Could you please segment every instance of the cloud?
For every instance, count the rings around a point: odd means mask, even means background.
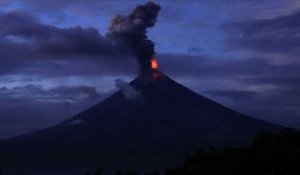
[[[274,76],[262,76],[245,78],[244,81],[245,83],[250,84],[258,84],[273,85],[277,87],[287,88],[288,89],[292,87],[300,87],[300,77],[297,75],[289,75],[285,76],[283,75],[279,75],[277,78],[275,74]]]
[[[59,28],[54,26],[46,25],[40,22],[37,17],[31,15],[23,11],[12,11],[0,14],[0,19],[2,26],[0,30],[0,35],[2,44],[8,47],[23,47],[30,50],[26,53],[36,57],[41,56],[69,55],[67,54],[75,55],[79,54],[88,55],[100,55],[111,54],[113,53],[111,44],[106,38],[102,36],[96,28],[83,28],[79,26],[64,28]]]
[[[216,96],[222,96],[226,98],[231,98],[231,100],[236,101],[248,99],[253,99],[257,98],[258,93],[254,91],[242,90],[211,90],[213,91],[208,91],[204,92],[204,93]]]
[[[298,11],[288,15],[271,18],[251,19],[239,22],[232,22],[225,25],[226,30],[231,32],[231,36],[227,44],[234,48],[245,49],[260,52],[266,53],[293,54],[299,54],[300,44],[300,24],[299,20],[300,16],[300,11]]]
[[[40,86],[30,84],[25,86],[20,86],[12,88],[0,87],[0,109],[1,113],[0,120],[0,139],[26,133],[56,124],[70,117],[79,112],[83,111],[107,97],[111,92],[103,93],[105,92],[98,92],[95,87],[85,86],[60,86],[49,89],[45,89]]]
[[[79,102],[83,100],[92,99],[101,97],[101,95],[97,91],[95,87],[85,86],[60,86],[48,89],[45,89],[41,86],[31,84],[24,86],[20,86],[14,87],[10,89],[5,87],[1,87],[0,90],[1,97],[0,98],[5,99],[10,99],[13,101],[17,101],[25,98],[32,99],[29,101],[48,102],[66,103],[64,102],[73,103]]]
[[[137,70],[137,66],[129,55],[124,54],[120,54],[119,50],[115,48],[109,40],[101,35],[96,28],[84,28],[79,26],[73,27],[61,28],[41,23],[38,18],[23,11],[11,11],[4,13],[0,13],[0,21],[2,26],[0,29],[0,59],[1,63],[0,68],[0,75],[15,74],[21,73],[24,74],[47,74],[50,76],[54,76],[61,74],[76,73],[76,71],[85,74],[83,73],[93,72],[90,70],[85,70],[84,66],[88,64],[92,67],[92,70],[99,73],[111,72],[110,70],[114,70],[113,72],[122,72],[124,68],[120,65],[128,64],[132,65],[131,73]]]
[[[141,92],[138,91],[132,86],[127,82],[121,79],[116,79],[115,82],[115,86],[118,88],[120,88],[123,94],[125,99],[133,100],[134,99],[139,98],[137,97],[141,96]]]

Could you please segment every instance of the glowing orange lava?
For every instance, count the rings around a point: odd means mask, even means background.
[[[151,62],[151,68],[154,69],[158,69],[158,63],[156,59],[157,58],[152,58],[150,64]]]

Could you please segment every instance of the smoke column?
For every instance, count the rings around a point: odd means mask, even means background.
[[[161,7],[153,2],[150,1],[142,5],[137,6],[129,15],[117,15],[113,17],[109,26],[109,32],[106,36],[112,39],[115,45],[125,52],[128,51],[132,54],[137,57],[141,72],[143,74],[150,72],[151,68],[150,61],[152,57],[153,57],[155,53],[154,48],[154,43],[148,39],[147,35],[147,28],[153,27],[157,21],[157,17],[159,10],[160,12]]]

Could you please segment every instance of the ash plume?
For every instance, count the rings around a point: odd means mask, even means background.
[[[150,1],[142,5],[137,6],[129,15],[117,15],[113,17],[109,26],[109,32],[106,36],[113,40],[114,44],[123,51],[128,52],[133,55],[137,57],[141,72],[146,73],[151,70],[150,63],[151,58],[155,55],[154,47],[154,43],[147,37],[147,29],[154,26],[157,20],[157,15],[161,8],[159,5]]]

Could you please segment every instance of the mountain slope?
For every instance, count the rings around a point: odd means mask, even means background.
[[[259,130],[274,131],[280,130],[280,126],[270,124],[236,112],[193,92],[160,73],[160,77],[153,79],[139,77],[130,83],[138,95],[133,98],[126,98],[126,94],[121,90],[102,102],[64,122],[56,126],[30,134],[6,140],[0,142],[0,168],[3,167],[13,173],[32,174],[32,172],[47,174],[60,172],[64,174],[82,174],[97,167],[101,167],[106,170],[123,169],[135,169],[141,171],[146,171],[156,169],[162,169],[179,164],[183,157],[196,151],[200,148],[206,148],[211,145],[220,146],[243,146],[250,142]]]

